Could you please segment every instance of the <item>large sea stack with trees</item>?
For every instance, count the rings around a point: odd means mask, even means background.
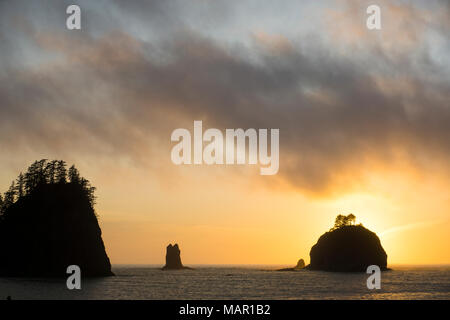
[[[76,265],[80,267],[82,276],[89,277],[113,275],[110,264],[101,235],[101,231],[94,208],[95,202],[94,188],[87,179],[81,177],[76,167],[72,166],[67,170],[65,161],[59,160],[49,161],[44,159],[32,164],[24,174],[20,173],[18,177],[0,199],[0,276],[29,277],[59,277],[66,276],[67,266]]]

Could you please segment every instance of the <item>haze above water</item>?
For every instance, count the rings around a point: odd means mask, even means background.
[[[197,265],[195,270],[161,271],[159,265],[114,265],[115,277],[82,280],[82,290],[68,290],[65,285],[65,279],[32,279],[0,278],[0,297],[10,296],[14,299],[450,299],[450,266],[389,266],[395,270],[382,273],[381,290],[369,290],[366,286],[367,273],[334,273],[315,271],[279,272],[271,271],[283,266],[225,266]]]

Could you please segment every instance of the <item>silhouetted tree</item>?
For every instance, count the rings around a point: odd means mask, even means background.
[[[332,228],[336,229],[342,226],[343,225],[343,221],[345,218],[345,216],[340,214],[336,217],[334,227]]]
[[[69,169],[68,175],[69,179],[70,182],[73,183],[78,184],[80,181],[80,177],[79,172],[73,164]]]
[[[16,194],[16,190],[14,181],[12,181],[11,185],[7,192],[5,192],[4,197],[4,201],[3,199],[4,204],[3,205],[4,209],[6,209],[8,208],[14,203]]]
[[[350,215],[347,215],[346,223],[349,225],[354,225],[356,220],[356,217],[352,214],[348,214]]]
[[[90,186],[88,190],[87,189],[87,194],[92,207],[96,204],[96,198],[95,193],[96,187]]]
[[[354,225],[356,218],[353,214],[350,214],[346,216],[340,214],[336,217],[334,227],[333,226],[332,230],[340,228],[345,226]]]
[[[2,199],[0,206],[3,212],[18,199],[30,194],[42,185],[59,183],[57,184],[67,184],[69,179],[69,183],[76,185],[80,188],[89,200],[92,207],[94,206],[96,197],[94,195],[96,188],[90,185],[90,182],[86,179],[80,176],[79,172],[73,164],[69,169],[67,176],[66,162],[62,160],[57,160],[47,161],[47,158],[34,162],[30,165],[25,174],[20,173],[16,181],[11,186]]]
[[[57,164],[58,161],[57,160],[53,160],[49,162],[46,165],[45,172],[46,170],[47,181],[51,184],[55,183],[55,176]]]
[[[94,206],[95,202],[95,198],[96,200],[94,193],[96,189],[96,188],[91,186],[89,181],[87,179],[83,178],[82,177],[79,181],[79,184],[82,189],[87,196],[92,206]]]
[[[0,195],[0,217],[3,213],[3,198],[1,194]]]
[[[48,183],[47,182],[47,180],[45,170],[46,159],[43,159],[39,161],[36,161],[30,166],[25,174],[24,179],[25,191],[27,194],[31,192],[37,187],[42,184]]]
[[[37,161],[34,162],[34,163],[30,165],[25,174],[25,190],[27,194],[31,193],[32,191],[36,186],[36,181],[35,170],[37,163]]]
[[[56,182],[59,183],[66,183],[66,162],[62,160],[59,160],[57,163],[56,176]]]
[[[37,161],[36,170],[35,168],[36,172],[37,185],[45,184],[47,181],[45,171],[45,167],[47,159],[43,159],[39,161]]]
[[[24,176],[21,171],[16,181],[16,185],[17,195],[19,198],[23,197],[25,194],[25,180]]]

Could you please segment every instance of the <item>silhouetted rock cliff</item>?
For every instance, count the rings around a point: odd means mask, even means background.
[[[66,272],[68,265],[79,265],[82,277],[97,276],[112,276],[111,265],[101,237],[101,232],[93,206],[93,193],[87,192],[88,180],[75,180],[80,178],[75,171],[72,182],[67,182],[62,176],[58,182],[47,183],[46,176],[41,177],[43,180],[29,188],[25,195],[22,191],[20,196],[13,196],[16,200],[3,207],[0,219],[0,276],[30,276],[43,277],[68,276]]]
[[[176,244],[172,246],[172,244],[169,244],[166,249],[166,263],[164,267],[161,269],[166,270],[172,270],[187,269],[191,269],[187,267],[184,267],[181,261],[180,252],[180,248],[179,250],[178,244]]]
[[[345,225],[322,235],[317,242],[311,249],[310,254],[310,264],[307,268],[313,270],[318,270],[344,272],[365,272],[369,265],[378,265],[382,271],[387,269],[387,255],[383,248],[377,235],[361,225]]]

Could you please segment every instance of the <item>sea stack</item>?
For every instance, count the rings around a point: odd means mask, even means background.
[[[26,183],[27,191],[22,190],[15,197],[15,201],[2,206],[0,218],[0,276],[25,277],[67,277],[67,268],[71,265],[80,266],[82,277],[95,277],[112,276],[111,265],[105,249],[98,220],[93,206],[94,202],[93,190],[86,179],[79,176],[75,167],[70,168],[71,178],[68,182],[63,161],[57,161],[47,162],[43,160],[33,164],[28,170]],[[58,179],[51,170],[44,170],[44,168],[52,168],[59,163]],[[18,179],[23,180],[22,174]]]
[[[181,261],[180,252],[180,250],[178,244],[176,244],[172,246],[172,244],[169,244],[166,249],[166,262],[165,266],[161,269],[166,270],[177,270],[184,269],[187,267],[184,267]]]
[[[300,259],[297,264],[296,267],[294,267],[295,270],[299,270],[304,268],[305,267],[305,263],[303,259]]]
[[[305,263],[303,259],[299,259],[296,266],[292,268],[285,268],[277,270],[278,271],[294,271],[303,270],[301,269],[305,268]]]
[[[366,272],[368,266],[372,265],[376,265],[382,270],[387,270],[387,255],[381,244],[377,235],[373,232],[360,225],[345,225],[325,233],[319,239],[315,245],[311,248],[310,255],[310,265],[306,267],[311,270],[316,270],[340,272]]]

